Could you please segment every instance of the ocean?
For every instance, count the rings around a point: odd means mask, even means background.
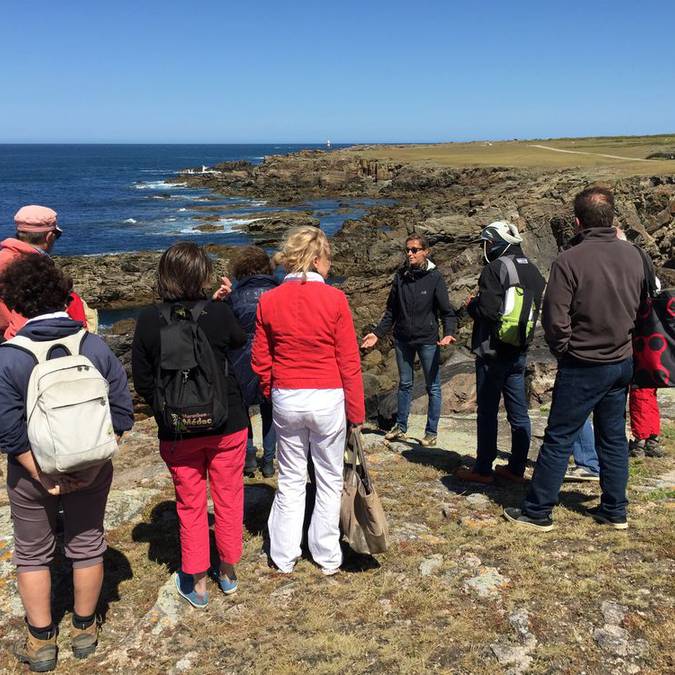
[[[207,166],[223,161],[244,160],[259,164],[266,155],[283,154],[324,147],[319,145],[252,144],[248,145],[119,145],[115,144],[49,145],[0,145],[0,238],[14,236],[13,215],[24,204],[40,204],[55,209],[64,233],[53,251],[58,255],[89,255],[165,249],[176,241],[190,239],[202,243],[241,244],[248,241],[247,235],[232,228],[241,223],[279,209],[256,199],[215,197],[210,191],[166,183],[165,180],[185,168]],[[322,200],[293,208],[300,210],[312,209],[329,235],[337,231],[347,218],[361,218],[369,204],[365,202]],[[204,233],[194,228],[204,224],[204,212],[197,207],[227,205],[228,213],[218,221],[222,231]]]

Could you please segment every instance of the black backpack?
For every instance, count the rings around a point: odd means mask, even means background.
[[[652,261],[642,249],[636,246],[642,258],[645,277],[645,298],[639,310],[633,335],[634,369],[633,386],[637,388],[658,388],[675,387],[675,292],[671,289],[657,290],[656,276]]]
[[[227,420],[228,413],[225,394],[227,390],[226,376],[216,359],[211,346],[204,332],[198,325],[198,320],[208,301],[200,301],[191,309],[179,303],[157,305],[164,322],[160,329],[161,352],[155,384],[154,411],[165,427],[179,436],[183,434],[213,431],[223,427]]]

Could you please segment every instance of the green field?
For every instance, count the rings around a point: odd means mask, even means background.
[[[608,168],[623,174],[652,174],[675,173],[675,160],[645,160],[650,154],[658,152],[675,152],[675,134],[652,136],[543,139],[409,145],[378,145],[358,146],[344,152],[357,152],[361,157],[395,162],[454,167],[489,166],[504,166],[522,168]]]

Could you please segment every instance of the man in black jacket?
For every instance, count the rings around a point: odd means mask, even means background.
[[[388,298],[385,312],[378,326],[364,338],[361,348],[370,348],[393,328],[399,377],[397,420],[392,430],[384,437],[388,440],[405,440],[413,386],[413,367],[415,355],[419,354],[429,398],[425,436],[420,442],[423,446],[435,446],[437,437],[437,429],[441,411],[440,362],[440,348],[455,342],[454,334],[457,327],[457,316],[449,301],[446,283],[436,266],[428,259],[430,248],[424,236],[413,233],[406,240],[406,264],[396,272]],[[443,325],[444,337],[439,340],[438,325],[439,317]]]
[[[494,482],[492,467],[497,455],[498,408],[502,394],[512,434],[511,456],[507,465],[496,467],[495,474],[516,483],[522,483],[531,439],[531,429],[525,387],[526,354],[536,322],[545,285],[545,281],[538,269],[524,254],[520,245],[522,240],[515,225],[504,221],[497,221],[487,226],[481,233],[486,264],[479,278],[479,293],[467,302],[467,311],[473,319],[472,350],[476,355],[477,409],[477,459],[472,469],[461,468],[454,474],[460,479],[487,484]]]

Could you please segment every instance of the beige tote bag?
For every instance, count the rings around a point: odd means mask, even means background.
[[[361,433],[357,430],[351,430],[348,436],[345,453],[344,481],[341,501],[340,524],[343,538],[355,552],[363,554],[384,553],[388,547],[388,527],[382,506],[369,474],[364,451]]]

